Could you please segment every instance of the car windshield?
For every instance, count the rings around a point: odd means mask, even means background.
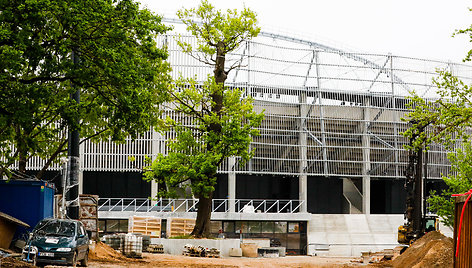
[[[75,230],[75,224],[72,222],[61,221],[55,220],[50,220],[46,221],[43,221],[38,224],[34,229],[34,233],[40,235],[45,235],[66,236],[74,236]]]

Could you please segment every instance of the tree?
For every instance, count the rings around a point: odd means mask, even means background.
[[[465,142],[463,148],[458,149],[454,152],[448,154],[448,158],[451,163],[453,173],[448,176],[443,176],[443,179],[448,188],[440,193],[437,193],[433,191],[431,196],[428,200],[431,210],[436,212],[443,220],[446,226],[453,228],[454,224],[454,199],[450,197],[453,194],[463,193],[472,188],[472,168],[470,163],[472,163],[472,146],[470,142]]]
[[[411,97],[411,112],[407,114],[407,120],[413,124],[403,135],[409,138],[416,137],[413,144],[406,147],[406,149],[418,151],[422,148],[427,149],[431,143],[439,143],[443,144],[452,151],[448,156],[451,163],[453,173],[442,177],[448,188],[441,193],[432,192],[431,197],[427,199],[431,206],[431,210],[441,216],[445,224],[452,227],[454,219],[454,201],[451,197],[452,194],[457,194],[465,192],[472,188],[471,175],[472,168],[471,163],[472,156],[471,145],[468,141],[470,139],[472,123],[472,87],[466,84],[451,73],[445,70],[439,70],[439,76],[432,81],[438,88],[439,98],[434,101],[429,101],[420,97],[415,94]],[[468,29],[462,30],[456,30],[455,34],[472,34],[472,25]],[[472,50],[470,50],[464,61],[470,61],[472,58]],[[429,129],[429,131],[421,131],[425,128]],[[458,147],[462,145],[462,149]]]
[[[213,67],[213,75],[201,86],[191,79],[179,79],[170,93],[175,104],[175,111],[188,116],[193,121],[189,125],[169,118],[162,124],[176,132],[176,138],[168,143],[169,152],[167,156],[159,155],[149,168],[151,170],[145,174],[149,180],[156,180],[167,187],[161,187],[161,195],[175,196],[183,192],[182,188],[190,187],[194,196],[199,198],[196,224],[192,234],[197,237],[209,237],[212,196],[216,182],[216,174],[218,166],[229,156],[239,156],[242,163],[250,159],[254,153],[248,149],[252,138],[259,133],[255,128],[259,126],[264,115],[253,112],[252,99],[242,97],[242,90],[225,87],[225,81],[229,72],[241,64],[238,60],[232,62],[231,66],[227,67],[227,55],[236,49],[244,41],[256,36],[259,32],[255,14],[247,8],[240,12],[236,10],[228,10],[226,15],[216,9],[210,4],[204,0],[198,8],[180,10],[177,14],[182,21],[187,25],[187,29],[196,37],[198,45],[194,49],[190,44],[177,40],[183,51],[198,60]]]
[[[154,38],[158,34],[164,33],[168,28],[161,23],[161,18],[144,9],[132,0],[95,0],[91,1],[39,0],[26,1],[18,0],[0,0],[0,115],[0,173],[10,175],[9,168],[18,160],[20,173],[26,170],[27,161],[34,156],[39,156],[47,161],[36,176],[40,178],[44,172],[67,148],[67,129],[80,129],[82,141],[91,139],[96,141],[103,140],[123,141],[128,134],[133,138],[156,124],[159,113],[158,105],[167,99],[166,90],[169,79],[169,64],[164,60],[168,57],[165,49],[158,48]],[[69,98],[78,87],[81,92],[81,101],[78,105]],[[79,61],[76,65],[72,59],[72,52],[78,55]]]

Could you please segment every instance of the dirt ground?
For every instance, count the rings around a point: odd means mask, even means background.
[[[229,258],[208,258],[144,253],[142,259],[133,259],[127,258],[115,251],[110,247],[102,243],[97,244],[95,250],[91,252],[90,257],[91,261],[89,267],[103,267],[107,268],[126,267],[238,267],[258,267],[262,268],[277,267],[345,267],[392,267],[396,268],[411,267],[417,268],[442,267],[447,268],[453,266],[453,241],[438,232],[430,232],[414,243],[401,255],[392,260],[369,264],[360,263],[358,258],[297,256],[291,256],[276,258],[239,258],[235,257]]]
[[[114,262],[91,261],[88,266],[93,268],[98,267],[110,268],[125,267],[210,267],[257,267],[255,268],[283,267],[356,267],[362,264],[350,263],[351,258],[330,258],[303,256],[290,256],[278,258],[248,258],[244,257],[240,258],[235,257],[227,258],[208,258],[200,257],[178,256],[174,256],[166,254],[147,254],[145,253],[142,260],[138,260],[118,261]]]
[[[107,268],[130,267],[231,267],[249,267],[262,268],[279,267],[298,268],[319,267],[323,268],[332,267],[367,267],[371,268],[380,267],[388,267],[399,268],[410,267],[417,268],[442,267],[446,268],[453,267],[453,240],[437,232],[430,232],[414,243],[401,255],[392,260],[369,264],[360,263],[360,258],[334,257],[291,256],[276,258],[248,258],[244,257],[240,258],[236,257],[226,258],[212,258],[180,256],[165,254],[158,254],[144,253],[142,259],[137,259],[127,258],[104,243],[99,242],[89,254],[89,267],[96,268],[100,267]],[[0,258],[0,268],[15,267],[32,267],[23,262],[10,258]]]
[[[273,267],[352,267],[351,263],[352,258],[340,258],[300,256],[290,256],[278,258],[240,258],[236,257],[226,258],[210,258],[200,257],[178,256],[166,254],[159,254],[143,253],[143,259],[138,259],[126,258],[121,254],[114,250],[106,244],[99,242],[90,253],[89,258],[89,267],[103,267],[107,268],[126,267],[262,267],[266,268]],[[355,263],[352,263],[355,267],[359,265]]]

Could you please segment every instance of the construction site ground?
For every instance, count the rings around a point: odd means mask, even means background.
[[[220,258],[194,257],[178,255],[143,253],[142,258],[128,258],[104,243],[98,242],[89,255],[89,267],[100,267],[108,268],[127,267],[247,267],[341,267],[392,267],[397,268],[412,267],[417,268],[442,267],[446,268],[453,267],[453,241],[438,232],[430,232],[414,243],[402,254],[396,257],[392,260],[382,260],[381,255],[376,255],[372,264],[369,259],[362,262],[362,258],[343,257],[299,256],[291,256],[275,258],[252,258],[242,257]],[[21,261],[10,258],[0,258],[0,268],[15,267],[32,267]]]
[[[275,258],[249,258],[245,257],[215,258],[180,256],[173,255],[144,253],[142,259],[131,259],[124,256],[110,247],[102,243],[98,243],[94,250],[90,255],[90,263],[89,267],[106,267],[110,268],[121,267],[262,267],[266,268],[271,267],[401,267],[399,268],[408,267],[423,268],[436,267],[452,267],[453,261],[453,241],[438,232],[430,232],[410,246],[402,255],[397,256],[392,260],[388,260],[382,259],[382,255],[371,254],[375,257],[370,259],[347,257],[296,256],[291,256]]]

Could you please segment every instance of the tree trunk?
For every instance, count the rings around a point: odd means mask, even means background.
[[[217,90],[210,95],[214,103],[211,110],[215,113],[219,115],[223,106],[223,98],[224,84],[227,77],[225,70],[225,46],[224,42],[220,41],[217,44],[217,49],[216,62],[214,70],[214,77],[215,81],[218,86]],[[213,192],[211,192],[208,197],[199,196],[199,204],[197,214],[196,224],[191,234],[197,237],[209,237],[210,231],[211,208]],[[221,125],[217,123],[211,123],[208,129],[210,132],[217,133],[221,133]],[[207,144],[208,151],[212,151],[213,147],[213,144]],[[207,174],[211,177],[215,176],[217,174]]]
[[[198,208],[196,222],[195,226],[191,234],[192,235],[196,237],[209,237],[210,235],[210,223],[211,213],[212,197],[213,193],[211,193],[208,198],[201,196],[199,198]]]
[[[26,149],[25,142],[23,139],[25,134],[21,132],[21,130],[19,126],[15,126],[16,138],[16,144],[18,155],[18,170],[20,174],[22,174],[26,173],[27,155]]]

